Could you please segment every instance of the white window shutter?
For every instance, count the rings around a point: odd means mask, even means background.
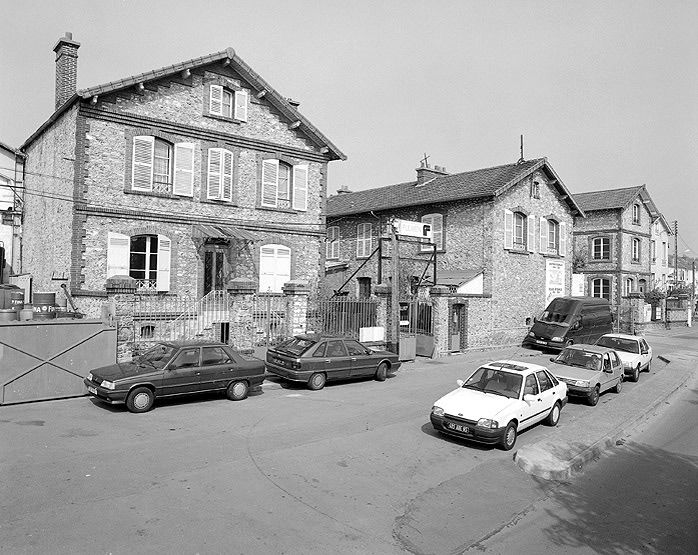
[[[443,233],[443,214],[434,214],[431,223],[432,227],[433,241],[437,246],[438,250],[444,250]]]
[[[539,253],[548,253],[548,219],[541,217],[539,221],[540,228],[539,235],[540,244],[539,245]]]
[[[559,250],[558,254],[563,257],[566,256],[567,248],[566,222],[560,222],[558,229],[559,236],[558,241],[559,246]]]
[[[210,85],[209,113],[216,115],[223,115],[223,87],[219,85]]]
[[[275,159],[262,160],[262,181],[261,202],[262,206],[277,207],[277,194],[279,165],[279,161]]]
[[[275,268],[276,272],[275,279],[275,292],[281,292],[284,284],[290,281],[291,267],[291,251],[286,247],[278,246],[276,250],[276,255]]]
[[[223,200],[232,201],[233,172],[233,153],[227,150],[223,150],[222,153],[221,167],[222,185],[222,195],[221,197]]]
[[[209,148],[207,182],[208,184],[207,199],[220,199],[221,193],[222,149],[214,148],[210,149]]]
[[[527,216],[527,250],[530,252],[535,252],[535,216]]]
[[[504,212],[504,249],[513,249],[513,212],[509,210],[505,209]]]
[[[308,165],[293,165],[293,210],[305,211],[307,210],[308,190]]]
[[[174,149],[174,172],[173,193],[177,195],[188,196],[193,196],[194,157],[195,144],[191,143],[176,143]]]
[[[156,287],[157,291],[170,291],[170,282],[171,250],[171,240],[166,236],[162,235],[158,235],[157,271]]]
[[[130,241],[130,237],[123,234],[112,232],[108,232],[107,267],[107,278],[118,275],[129,275]]]
[[[152,191],[153,179],[154,136],[134,136],[133,143],[132,172],[132,190]]]
[[[280,293],[284,284],[290,280],[290,274],[291,252],[289,248],[282,245],[265,245],[260,248],[259,281],[259,288],[260,292],[273,292]]]
[[[239,91],[236,91],[234,95],[234,101],[235,105],[234,110],[234,118],[243,121],[247,121],[248,113],[248,92],[243,90]]]

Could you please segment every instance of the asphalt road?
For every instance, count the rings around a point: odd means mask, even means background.
[[[509,528],[512,508],[521,520],[539,504],[548,502],[561,485],[532,478],[517,468],[510,453],[437,436],[429,424],[429,410],[434,400],[455,387],[455,381],[480,361],[508,355],[541,362],[548,356],[513,348],[510,352],[476,353],[440,361],[410,364],[385,382],[365,381],[331,385],[316,393],[294,385],[283,389],[268,388],[240,403],[216,397],[161,402],[149,413],[136,415],[83,398],[0,407],[0,553],[19,553],[427,553],[463,552],[500,539]],[[551,428],[539,425],[519,435],[517,447],[544,439]],[[563,411],[561,424],[573,425],[576,416],[591,408],[571,402]],[[613,403],[613,394],[605,394],[595,409],[601,415],[605,403]],[[624,387],[650,387],[652,376],[643,375],[641,382]],[[463,522],[463,506],[471,509],[468,522]]]

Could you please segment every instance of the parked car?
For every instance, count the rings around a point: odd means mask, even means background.
[[[287,380],[306,383],[309,389],[314,390],[322,389],[328,381],[372,376],[379,381],[384,381],[389,373],[398,370],[401,364],[396,354],[383,350],[374,350],[353,339],[341,337],[332,337],[313,334],[296,336],[266,351],[266,370]]]
[[[598,402],[600,394],[611,389],[617,393],[621,392],[624,375],[622,362],[618,355],[613,349],[592,345],[579,344],[566,347],[557,357],[549,359],[556,364],[550,368],[553,374],[560,380],[567,384],[568,396],[584,396],[590,405],[595,406]]]
[[[630,381],[637,382],[641,371],[650,371],[652,358],[652,349],[647,343],[644,338],[632,335],[616,333],[610,333],[603,336],[597,340],[596,344],[602,346],[614,349],[620,358],[623,364],[625,374],[630,376]]]
[[[576,296],[554,298],[545,310],[539,316],[534,319],[534,323],[522,343],[524,347],[540,349],[548,349],[558,351],[568,345],[582,343],[591,344],[604,334],[612,332],[613,317],[609,301],[603,298]]]
[[[264,362],[257,359],[248,360],[229,346],[216,342],[191,341],[158,342],[142,355],[134,358],[132,362],[120,363],[95,369],[88,374],[84,381],[89,394],[100,400],[111,404],[124,403],[130,412],[139,413],[149,411],[157,398],[219,390],[224,391],[230,400],[241,400],[247,397],[249,389],[260,385],[264,379]]]
[[[458,380],[458,388],[436,401],[432,408],[430,418],[433,426],[437,431],[454,436],[487,444],[498,444],[503,450],[510,450],[514,445],[519,432],[543,420],[552,426],[557,425],[563,407],[567,402],[567,385],[561,382],[544,366],[511,360],[501,360],[482,365],[466,381]]]

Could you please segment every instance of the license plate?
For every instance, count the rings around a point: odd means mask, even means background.
[[[446,424],[449,429],[463,433],[469,433],[469,428],[466,426],[458,424],[454,424],[450,422]]]
[[[545,345],[546,343],[546,341],[538,340],[536,340],[536,343]]]
[[[87,388],[89,393],[94,394],[95,394],[96,396],[97,392],[96,388],[88,386],[88,388]]]

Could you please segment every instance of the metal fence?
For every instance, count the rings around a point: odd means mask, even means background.
[[[320,299],[308,310],[306,328],[310,332],[315,332],[346,336],[358,339],[360,328],[377,326],[377,312],[378,302],[374,299],[359,299],[348,297],[336,297],[331,299]]]
[[[275,345],[287,338],[286,325],[287,311],[286,300],[282,295],[268,294],[258,294],[253,297],[252,316],[254,339],[254,346],[266,346]]]

